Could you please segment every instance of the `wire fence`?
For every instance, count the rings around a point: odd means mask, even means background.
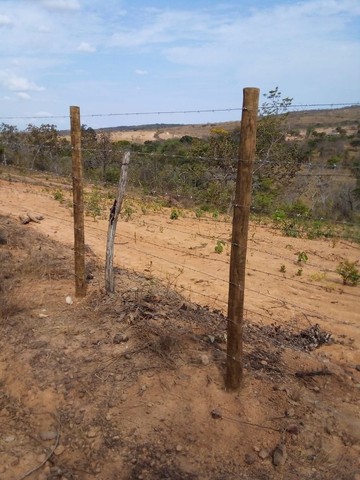
[[[136,224],[136,231],[122,232],[119,240],[122,250],[126,248],[123,241],[128,241],[132,251],[152,262],[159,261],[180,271],[179,279],[174,271],[162,273],[163,279],[172,275],[176,280],[177,285],[181,284],[181,272],[187,271],[187,275],[197,274],[197,281],[205,280],[222,286],[222,293],[214,297],[187,282],[181,288],[187,292],[223,305],[227,304],[229,249],[234,245],[230,238],[231,214],[236,172],[237,158],[233,148],[226,143],[227,136],[222,144],[215,143],[211,152],[201,143],[189,146],[185,137],[182,148],[164,142],[164,147],[153,151],[154,145],[119,145],[115,148],[106,135],[101,146],[98,140],[84,137],[82,155],[87,178],[98,185],[88,192],[85,204],[87,214],[99,219],[109,208],[111,194],[100,193],[100,185],[117,179],[124,149],[131,149],[128,195],[122,212],[127,225]],[[283,204],[295,204],[298,199],[291,193],[300,191],[318,207],[311,215],[305,208],[285,210],[280,204],[278,209],[273,209],[271,222],[257,215],[265,203],[276,202],[272,191],[261,191],[261,176],[267,177],[268,172],[280,166],[271,159],[258,158],[254,167],[254,201],[252,207],[254,218],[254,229],[285,235],[291,238],[329,238],[335,244],[345,238],[351,241],[359,241],[358,221],[352,210],[358,207],[352,202],[351,193],[356,187],[360,164],[352,158],[329,162],[324,155],[323,160],[311,156],[294,169],[294,162],[281,159],[281,168],[286,180],[291,186],[283,200]],[[11,169],[16,168],[25,173],[41,173],[46,177],[48,171],[60,178],[71,178],[71,145],[64,138],[36,137],[40,130],[30,131],[19,136],[2,135],[2,153],[3,175],[11,177]],[[335,277],[336,268],[311,260],[297,261],[296,257],[266,249],[250,238],[249,255],[262,255],[266,258],[290,264],[295,271],[290,278],[284,271],[275,272],[249,264],[248,273],[275,279],[300,288],[309,288],[328,293],[339,287],[303,279],[303,268],[316,269],[319,275]],[[81,118],[102,117],[203,113],[239,111],[243,108],[227,108],[158,112],[131,112],[84,114]],[[160,235],[141,237],[140,231],[145,228],[182,237],[184,242],[196,231],[196,238],[207,244],[201,254],[197,253],[198,245],[182,246],[168,240],[164,244]],[[288,302],[277,296],[248,287],[247,292],[307,313],[316,314],[316,310],[304,308],[304,305]],[[289,111],[347,107],[360,104],[339,103],[291,105]],[[105,239],[106,229],[87,223],[87,237],[99,234]],[[325,221],[327,210],[337,204],[337,214],[330,224]],[[222,273],[211,273],[202,268],[204,263],[218,267]],[[0,117],[1,120],[30,119],[34,117]],[[338,149],[344,148],[344,136],[331,138],[340,141]],[[357,294],[344,289],[342,296],[351,298]],[[64,115],[39,117],[45,119],[70,118]],[[59,199],[64,200],[60,185],[57,192]],[[53,220],[73,222],[68,220],[49,215]],[[188,225],[181,219],[193,216]],[[168,215],[169,221],[164,223],[164,215]],[[355,258],[358,251],[353,244]]]
[[[123,215],[124,228],[118,234],[116,242],[121,252],[120,256],[126,255],[127,260],[121,260],[121,264],[145,272],[161,276],[164,281],[197,299],[201,297],[214,306],[219,305],[222,311],[227,303],[229,257],[224,251],[222,255],[214,253],[213,248],[219,241],[226,245],[228,254],[233,242],[229,239],[231,223],[225,217],[226,222],[193,215],[177,219],[178,224],[174,225],[175,221],[170,219],[169,214],[170,207],[165,207],[157,212],[134,212],[129,216]],[[262,239],[263,234],[273,232],[274,228],[261,224],[253,224],[254,236],[250,234],[248,256],[259,255],[272,261],[277,260],[282,264],[287,263],[292,270],[296,271],[310,269],[313,277],[319,276],[318,280],[306,280],[293,273],[289,275],[267,269],[253,267],[250,261],[247,270],[250,275],[260,274],[271,285],[271,278],[275,278],[284,286],[284,290],[290,289],[319,291],[323,295],[328,295],[330,299],[335,291],[340,291],[343,299],[357,297],[357,292],[353,292],[350,288],[344,290],[338,282],[326,281],[325,285],[321,284],[329,274],[334,279],[336,271],[331,262],[324,262],[318,252],[311,258],[303,262],[299,259],[299,252],[295,251],[292,256],[257,246],[258,243],[266,243]],[[313,315],[322,319],[338,323],[341,319],[324,314],[314,309],[305,307],[306,300],[300,304],[248,286],[247,293],[275,302],[280,307],[290,307],[300,313]],[[107,213],[105,209],[98,218],[98,224],[91,220],[86,221],[86,233],[87,243],[91,246],[99,240],[104,244],[107,232],[105,220],[99,218]],[[74,221],[70,217],[47,214],[47,218],[62,224],[66,223],[70,229]],[[138,266],[126,265],[130,255],[137,254],[141,259]],[[6,205],[12,212],[19,208],[19,204],[7,201]],[[217,296],[208,293],[220,284],[222,285]],[[198,287],[203,281],[206,285],[205,291],[200,291]],[[157,261],[162,262],[160,271],[156,266]],[[186,282],[182,285],[181,278],[186,275]],[[204,253],[197,253],[197,248],[204,249]],[[150,269],[146,259],[153,264]],[[11,191],[12,186],[2,187]],[[196,244],[204,239],[204,244]],[[196,275],[192,282],[190,277]]]

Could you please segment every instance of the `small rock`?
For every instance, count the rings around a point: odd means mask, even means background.
[[[256,458],[255,454],[251,453],[246,453],[248,454],[245,454],[244,460],[246,464],[251,465],[255,463],[256,459]]]
[[[114,336],[113,341],[114,344],[126,343],[129,339],[129,337],[127,335],[118,333]]]
[[[206,366],[210,363],[209,357],[205,354],[203,354],[202,356],[201,354],[200,360],[203,365]]]
[[[44,314],[45,313],[40,313],[39,316],[39,318],[44,318],[42,319],[47,318],[48,318],[48,315]]]
[[[73,300],[71,296],[67,296],[65,300],[66,302],[66,304],[71,305],[73,304]]]
[[[269,457],[269,451],[265,449],[261,449],[258,453],[258,456],[263,460]]]
[[[290,408],[288,409],[287,409],[285,413],[287,417],[291,417],[290,418],[295,416],[295,412],[294,408]]]
[[[211,411],[211,415],[213,419],[220,419],[222,418],[222,414],[220,410],[216,408]]]
[[[260,447],[258,446],[254,446],[253,448],[255,452],[258,452],[256,453],[260,452]]]
[[[208,335],[208,338],[211,344],[213,344],[215,341],[215,336],[211,335]]]
[[[268,362],[265,360],[261,360],[260,363],[261,365],[266,366],[268,365]]]
[[[176,451],[179,452],[181,452],[183,449],[182,445],[178,444],[176,447]]]
[[[65,447],[63,445],[59,445],[55,450],[54,452],[56,456],[59,456],[65,451]]]
[[[290,433],[291,434],[298,435],[300,430],[299,429],[298,425],[294,424],[291,424],[286,427],[286,432]]]
[[[320,388],[318,386],[314,386],[313,389],[314,392],[319,393],[320,392]]]
[[[283,443],[279,443],[275,449],[273,453],[273,464],[276,468],[278,466],[282,466],[285,464],[287,457],[286,447]]]
[[[15,440],[15,436],[11,435],[7,435],[9,436],[4,437],[5,442],[7,443],[11,443]]]
[[[95,438],[97,434],[96,430],[94,429],[90,429],[87,434],[87,437],[90,438]]]

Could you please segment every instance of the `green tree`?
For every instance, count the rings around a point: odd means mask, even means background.
[[[70,152],[69,148],[70,144],[64,137],[60,135],[55,125],[49,124],[43,124],[39,127],[29,124],[26,129],[24,138],[28,147],[29,163],[28,167],[43,170],[51,170],[60,173],[64,173],[59,168],[60,164],[59,159],[64,156],[69,156]]]

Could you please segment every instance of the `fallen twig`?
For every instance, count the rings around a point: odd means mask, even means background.
[[[61,425],[57,417],[49,412],[49,415],[53,416],[57,422],[57,427],[58,425],[57,431],[57,435],[56,440],[54,445],[48,453],[46,457],[41,463],[18,478],[18,480],[22,480],[28,477],[39,469],[46,464],[46,463],[54,453],[59,444],[60,437],[61,433]]]

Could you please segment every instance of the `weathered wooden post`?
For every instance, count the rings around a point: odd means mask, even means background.
[[[81,148],[81,135],[80,112],[80,108],[76,106],[70,106],[71,137],[72,151],[72,166],[73,188],[73,201],[74,223],[74,243],[75,265],[75,297],[84,297],[86,293],[85,264],[85,246],[84,223],[83,185],[83,174]]]
[[[236,186],[233,216],[232,241],[230,263],[227,336],[227,357],[226,390],[234,390],[240,387],[243,376],[243,343],[245,275],[248,229],[251,200],[252,176],[256,147],[256,132],[259,97],[259,88],[243,88],[243,104],[240,135],[240,143]]]
[[[114,243],[118,218],[122,205],[125,194],[127,179],[128,168],[130,160],[130,152],[126,152],[123,159],[121,169],[119,181],[118,193],[110,212],[107,238],[105,270],[105,289],[107,293],[114,293],[115,289],[115,285],[113,265],[113,259]]]

